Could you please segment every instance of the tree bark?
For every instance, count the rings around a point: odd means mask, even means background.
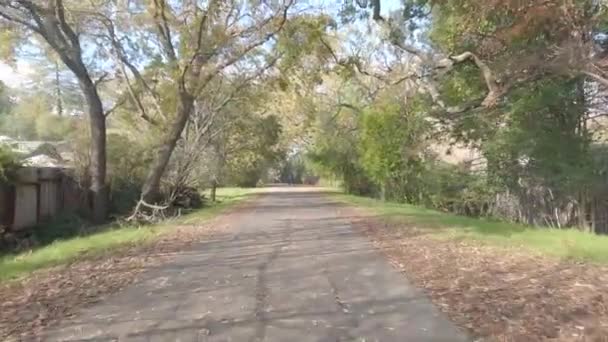
[[[61,89],[60,83],[59,66],[58,62],[56,60],[55,63],[55,81],[56,93],[55,91],[56,99],[56,105],[57,115],[59,116],[63,116],[63,105]]]
[[[194,100],[193,96],[188,93],[182,88],[179,93],[179,99],[177,107],[177,117],[161,144],[157,151],[155,159],[143,185],[141,198],[148,203],[154,203],[159,199],[160,191],[160,181],[166,169],[177,143],[181,136],[183,130],[193,109]]]
[[[106,183],[106,122],[102,103],[96,88],[94,84],[88,75],[77,75],[79,80],[80,87],[84,94],[89,116],[91,136],[90,157],[90,171],[91,183],[90,187],[92,199],[92,218],[94,222],[99,223],[103,222],[107,216],[109,205],[109,195]]]
[[[216,202],[216,198],[217,188],[218,183],[216,179],[215,178],[212,182],[211,195],[210,193],[211,200],[212,202]]]

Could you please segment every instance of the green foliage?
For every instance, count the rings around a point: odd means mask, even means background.
[[[45,115],[41,115],[37,118],[35,118],[36,122],[35,133],[36,131],[36,139],[54,141],[63,140],[71,134],[75,126],[73,122],[73,119],[50,114]]]
[[[111,189],[111,196],[112,212],[120,214],[126,213],[138,202],[140,195],[140,190],[153,157],[153,150],[147,145],[120,134],[109,134],[107,146],[108,160],[108,176]]]
[[[34,240],[36,245],[41,246],[47,245],[56,241],[85,234],[87,228],[91,230],[90,223],[86,222],[83,218],[76,213],[62,213],[62,214],[52,219],[52,221],[41,224],[31,228],[32,237]]]
[[[362,167],[375,183],[381,188],[385,197],[400,200],[419,202],[424,197],[421,179],[425,172],[425,142],[429,127],[421,111],[415,110],[416,104],[405,105],[392,100],[385,102],[380,102],[365,112],[362,119],[360,147]]]
[[[6,30],[2,30],[0,33],[0,60],[11,59],[14,53],[13,48],[14,46],[15,36],[12,31]]]
[[[280,157],[282,153],[277,147],[282,128],[276,116],[271,116],[261,117],[253,115],[243,115],[232,122],[231,128],[224,133],[227,137],[224,143],[223,150],[229,156],[226,161],[227,183],[245,187],[255,187],[260,180],[268,170]]]
[[[324,144],[316,146],[315,150],[311,151],[307,154],[307,158],[312,162],[314,168],[319,174],[330,176],[329,178],[337,177],[342,180],[342,185],[348,193],[363,195],[370,195],[375,194],[376,190],[374,185],[358,162],[358,155],[351,150],[337,148],[337,145]]]
[[[16,155],[9,149],[1,145],[0,146],[0,183],[6,182],[10,182],[14,172],[21,166]]]
[[[64,140],[74,129],[76,119],[68,117],[61,117],[52,113],[52,107],[50,98],[44,94],[38,93],[21,96],[5,115],[0,116],[0,132],[15,138],[26,140],[48,140],[53,141]]]
[[[497,131],[493,139],[487,141],[483,147],[492,172],[503,184],[513,187],[524,178],[533,183],[540,184],[565,191],[572,191],[584,185],[590,178],[592,171],[591,155],[589,153],[590,137],[586,130],[581,130],[585,114],[583,81],[579,79],[547,78],[521,88],[514,92],[510,99],[509,124]]]
[[[0,122],[5,119],[3,119],[4,115],[8,114],[12,106],[12,104],[9,97],[9,89],[0,79]]]
[[[340,101],[336,107],[323,103],[324,99],[316,99],[315,106],[308,107],[316,110],[314,118],[310,123],[312,142],[306,153],[306,157],[313,171],[320,176],[330,179],[338,180],[348,192],[365,195],[374,195],[377,191],[376,186],[366,173],[362,166],[358,147],[360,138],[360,129],[362,112],[360,108],[365,108],[365,87],[342,75],[333,79],[329,79],[322,86],[328,88],[327,98],[331,101]]]
[[[596,186],[599,168],[591,135],[587,126],[594,96],[585,78],[576,75],[591,52],[585,37],[573,44],[572,31],[600,32],[607,7],[588,1],[577,1],[559,6],[546,6],[546,2],[534,0],[525,3],[510,1],[427,1],[409,0],[404,2],[404,27],[408,21],[429,21],[417,28],[430,39],[432,52],[445,56],[456,55],[466,51],[473,53],[488,66],[504,94],[496,106],[489,108],[479,105],[489,91],[479,66],[471,60],[449,67],[446,73],[436,73],[433,77],[442,102],[447,106],[476,109],[455,114],[428,110],[425,115],[433,115],[444,131],[449,131],[449,141],[464,142],[473,146],[483,155],[486,165],[474,178],[471,171],[443,165],[426,158],[423,163],[424,177],[409,181],[427,189],[424,204],[438,208],[483,215],[487,206],[492,205],[494,195],[507,193],[518,198],[524,207],[534,205],[536,213],[549,202],[568,203],[567,207],[576,206],[574,200],[581,192]],[[368,144],[372,151],[383,151],[388,156],[382,163],[378,153],[369,153],[366,170],[376,181],[387,178],[389,161],[393,162],[395,153],[385,147],[394,145],[387,137],[379,137]],[[393,136],[391,128],[400,122],[378,126],[374,135],[386,132]],[[405,30],[392,38],[410,39]],[[405,137],[394,136],[405,145],[412,145]],[[541,198],[543,190],[550,194],[549,198]],[[399,165],[396,170],[406,170],[407,166]],[[407,202],[420,203],[408,197]],[[398,188],[391,184],[388,189]]]
[[[359,124],[359,112],[348,109],[344,109],[329,117],[324,117],[330,113],[323,113],[324,115],[319,118],[318,127],[318,131],[315,136],[315,142],[314,146],[310,148],[307,154],[307,158],[311,161],[313,167],[319,174],[336,178],[341,179],[343,187],[350,193],[365,195],[374,194],[376,190],[373,183],[366,174],[360,162],[360,155],[357,148],[359,137],[357,127]]]
[[[443,78],[440,87],[441,93],[447,105],[454,106],[483,98],[487,90],[479,74],[479,70],[474,64],[463,64],[457,66],[450,74]]]
[[[287,156],[280,167],[278,177],[280,182],[284,183],[299,184],[303,184],[308,176],[312,176],[310,167],[307,162],[306,157],[303,153],[299,152],[289,156]]]
[[[366,173],[382,191],[383,197],[388,200],[422,205],[472,215],[484,215],[484,209],[493,194],[484,178],[473,174],[464,169],[439,161],[429,149],[431,142],[428,137],[432,131],[432,125],[427,119],[427,107],[422,98],[410,99],[408,106],[392,100],[377,103],[363,114],[359,147],[361,155],[360,162]]]
[[[483,174],[475,173],[461,167],[448,164],[438,161],[434,161],[429,168],[424,177],[426,181],[428,197],[427,202],[423,204],[428,207],[469,216],[484,216],[488,215],[488,206],[493,200],[495,195],[501,190],[491,184]]]
[[[480,16],[471,16],[471,13],[479,13],[479,9],[476,5],[476,1],[463,0],[443,2],[441,6],[434,6],[434,13],[433,23],[430,34],[431,40],[449,52],[453,52],[463,47],[461,39],[465,34],[468,31],[474,26],[473,22],[478,21],[474,24],[479,24]]]
[[[305,59],[313,56],[320,60],[330,55],[328,50],[322,41],[326,35],[326,31],[336,25],[331,16],[324,15],[312,16],[304,15],[295,18],[289,21],[278,37],[277,48],[284,55],[280,62],[283,69],[291,68],[303,63]]]

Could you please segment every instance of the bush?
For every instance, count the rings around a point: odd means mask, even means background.
[[[5,182],[3,183],[10,182],[12,177],[14,176],[14,172],[21,166],[16,155],[8,148],[0,145],[0,183]]]
[[[257,167],[254,165],[246,168],[241,168],[237,170],[233,169],[229,170],[229,175],[228,180],[229,184],[233,184],[239,187],[243,187],[248,188],[256,187],[259,181],[262,177],[263,173],[265,169],[261,167]]]
[[[363,169],[380,189],[384,198],[388,199],[417,204],[423,204],[428,201],[429,187],[427,174],[432,166],[428,162],[426,136],[430,128],[421,111],[416,109],[416,103],[408,105],[389,99],[364,112],[361,122],[361,134],[359,143],[360,161]]]
[[[110,134],[108,138],[107,154],[108,158],[108,172],[111,189],[111,212],[118,214],[124,214],[130,211],[138,201],[143,183],[149,166],[152,160],[152,149],[142,145],[138,142],[121,135],[115,134]]]

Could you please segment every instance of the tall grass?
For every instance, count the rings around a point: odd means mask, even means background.
[[[210,204],[202,209],[194,211],[183,216],[157,225],[137,226],[126,226],[112,223],[95,233],[56,240],[45,246],[21,253],[5,255],[0,258],[0,280],[14,279],[43,268],[69,263],[76,260],[84,255],[92,255],[101,253],[130,244],[141,244],[151,241],[169,231],[171,226],[177,224],[190,224],[203,222],[223,212],[239,202],[246,199],[259,190],[253,189],[227,188],[219,188],[217,194],[218,202]],[[59,228],[69,229],[64,221]],[[58,227],[48,227],[50,231]]]
[[[471,239],[497,245],[522,247],[545,254],[565,259],[570,259],[590,261],[602,263],[608,263],[608,236],[600,236],[575,229],[556,229],[541,227],[534,227],[482,218],[480,219],[455,215],[410,205],[386,202],[373,199],[341,194],[335,195],[338,200],[354,205],[370,209],[381,218],[402,223],[403,227],[412,226],[423,229],[432,236],[439,238]]]

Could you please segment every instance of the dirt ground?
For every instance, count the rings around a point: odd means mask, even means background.
[[[354,226],[372,239],[377,248],[381,249],[396,267],[402,270],[410,280],[426,291],[436,305],[455,322],[483,341],[608,341],[608,267],[572,261],[562,261],[535,254],[523,249],[489,246],[478,242],[432,237],[426,230],[365,214],[360,210],[348,209]]]
[[[145,246],[125,246],[94,257],[85,255],[81,260],[68,265],[38,271],[22,280],[0,283],[0,341],[35,341],[43,330],[66,318],[70,317],[81,308],[103,300],[108,295],[119,291],[138,280],[138,275],[147,270],[158,266],[170,260],[174,252],[182,250],[192,244],[205,239],[215,232],[226,228],[237,209],[204,224],[176,226],[172,232],[163,235],[161,239]],[[247,206],[243,203],[240,207]]]

